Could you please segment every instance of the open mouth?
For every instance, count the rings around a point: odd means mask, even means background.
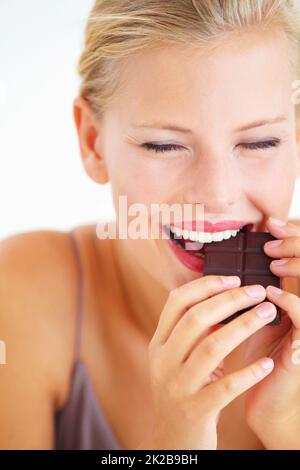
[[[252,231],[254,224],[250,223],[245,225],[237,230],[227,230],[220,232],[196,232],[179,229],[175,227],[163,226],[165,232],[175,245],[196,256],[204,257],[204,248],[205,244],[215,242],[219,242],[236,236],[241,231]]]

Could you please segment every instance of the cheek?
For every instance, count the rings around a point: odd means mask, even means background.
[[[271,186],[273,189],[273,194],[276,198],[276,206],[289,207],[291,202],[296,181],[296,172],[297,164],[294,153],[291,148],[290,153],[286,152],[283,153],[276,166],[270,170],[270,183],[265,185],[270,188]],[[272,193],[271,188],[270,191]]]
[[[274,158],[274,160],[270,159],[253,164],[244,165],[243,171],[244,177],[244,185],[249,199],[253,201],[257,207],[263,208],[264,212],[273,214],[274,210],[284,214],[289,210],[293,193],[295,182],[295,174],[296,162],[285,151],[283,154]],[[276,203],[274,208],[274,202]]]
[[[117,201],[119,195],[126,195],[128,198],[128,203],[140,203],[150,206],[151,203],[156,203],[165,202],[172,199],[173,194],[176,193],[175,188],[178,188],[178,179],[175,179],[171,166],[157,162],[149,158],[149,160],[125,155],[124,159],[120,159],[110,168],[110,179],[114,200]],[[181,168],[179,181],[183,180],[182,176],[183,172]]]

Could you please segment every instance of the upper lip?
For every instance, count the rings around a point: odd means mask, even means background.
[[[176,227],[181,229],[190,231],[207,232],[213,232],[211,233],[218,232],[228,230],[238,230],[246,225],[250,224],[249,230],[251,230],[253,226],[253,222],[249,221],[235,220],[223,220],[216,223],[215,224],[209,221],[202,221],[191,220],[193,221],[188,221],[176,222],[169,225],[172,227]]]

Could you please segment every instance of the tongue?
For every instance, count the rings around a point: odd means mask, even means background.
[[[181,239],[181,243],[183,247],[186,251],[190,251],[195,253],[199,252],[203,252],[204,243],[199,242],[197,241],[193,241],[189,240]]]

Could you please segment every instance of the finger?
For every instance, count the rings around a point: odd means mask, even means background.
[[[300,227],[297,225],[287,221],[281,221],[277,219],[272,218],[268,218],[266,222],[266,226],[269,231],[273,235],[277,238],[282,239],[292,236],[300,236]]]
[[[229,316],[244,308],[253,306],[253,305],[263,301],[266,296],[265,287],[258,285],[238,287],[219,294],[200,303],[196,304],[183,315],[174,328],[164,346],[168,349],[168,358],[169,366],[174,368],[179,367],[195,346],[195,344],[200,342],[202,338],[208,335],[212,327],[219,323]]]
[[[220,329],[206,337],[192,352],[182,367],[183,381],[188,390],[194,391],[201,386],[202,382],[217,366],[222,359],[223,359],[247,338],[260,329],[275,318],[277,311],[275,306],[269,302],[264,302],[226,324]]]
[[[272,359],[266,357],[260,359],[238,371],[232,373],[226,376],[222,379],[216,381],[210,384],[200,391],[203,398],[203,393],[208,396],[214,410],[220,411],[237,397],[265,378],[274,369],[274,363]]]
[[[274,286],[270,285],[266,289],[268,299],[279,307],[286,311],[296,329],[300,329],[300,299],[298,296],[278,288]]]
[[[300,258],[282,258],[278,260],[273,260],[270,264],[270,269],[273,273],[279,277],[284,277],[288,276],[292,277],[296,277],[300,278]]]
[[[275,240],[269,241],[264,244],[264,250],[267,255],[271,257],[278,258],[293,257],[300,258],[300,237],[290,237],[283,240]]]
[[[238,276],[225,276],[207,275],[185,284],[171,291],[159,319],[158,325],[150,344],[163,344],[167,339],[180,318],[187,310],[195,304],[223,291],[240,285],[241,281]]]

